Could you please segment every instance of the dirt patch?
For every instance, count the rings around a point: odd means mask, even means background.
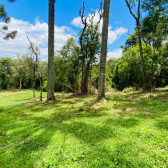
[[[16,91],[14,92],[7,92],[2,94],[2,96],[7,96],[16,94],[20,92],[23,92],[21,91]]]

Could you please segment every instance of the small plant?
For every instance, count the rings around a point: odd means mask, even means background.
[[[129,93],[135,91],[136,91],[134,87],[127,87],[129,88],[124,88],[122,92],[125,93]]]
[[[47,92],[47,89],[48,81],[44,81],[43,84],[42,90],[43,92]]]

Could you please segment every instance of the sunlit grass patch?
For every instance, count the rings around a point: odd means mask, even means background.
[[[101,167],[168,167],[168,137],[167,133],[168,129],[168,105],[167,101],[168,93],[164,90],[147,93],[141,93],[139,92],[123,94],[122,92],[108,92],[106,98],[100,101],[96,101],[97,95],[85,95],[87,96],[61,93],[55,93],[56,99],[56,105],[52,102],[46,102],[45,98],[41,103],[39,100],[39,92],[36,92],[36,100],[32,99],[33,93],[29,89],[28,91],[16,92],[13,94],[8,94],[8,92],[0,92],[0,167],[34,167],[58,167],[91,167],[89,168]],[[42,95],[46,98],[46,92]]]

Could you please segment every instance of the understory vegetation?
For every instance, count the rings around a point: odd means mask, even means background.
[[[144,92],[130,91],[129,93],[119,92],[114,90],[106,93],[106,98],[100,101],[96,101],[96,95],[79,95],[71,93],[55,93],[56,103],[50,102],[46,102],[46,93],[43,93],[43,101],[41,102],[37,99],[32,99],[33,94],[31,90],[19,91],[0,91],[0,167],[30,167],[71,167],[75,168],[84,167],[88,167],[92,168],[99,167],[136,167],[134,168],[143,167],[168,167],[168,141],[167,137],[168,125],[168,96],[167,87],[150,92]],[[40,93],[36,92],[38,98]]]

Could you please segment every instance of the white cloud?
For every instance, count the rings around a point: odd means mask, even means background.
[[[116,21],[115,24],[122,24],[122,22]]]
[[[112,28],[113,27],[109,25],[109,29],[108,27],[109,31],[108,40],[108,44],[112,44],[113,42],[119,38],[120,38],[120,36],[128,32],[128,29],[122,27],[118,28],[113,31]],[[81,22],[81,18],[79,17],[77,17],[73,19],[71,23],[72,24],[76,27],[78,27],[82,28],[83,26]],[[92,21],[95,23],[97,23],[99,20],[99,15],[98,11],[96,11],[94,20]],[[101,33],[102,32],[103,20],[103,18],[100,23],[99,29]],[[91,17],[93,15],[91,14],[87,14]]]
[[[128,32],[128,29],[126,29],[122,27],[118,28],[115,30],[116,35],[121,36],[123,34],[124,34]]]
[[[81,21],[81,17],[80,16],[75,18],[71,21],[71,25],[72,23],[75,27],[79,27],[82,28],[83,26],[82,22]],[[95,11],[95,14],[93,22],[96,23],[99,21],[100,17],[98,11]],[[89,18],[90,17],[90,18],[94,15],[92,14],[88,14],[88,15],[89,17],[87,19],[87,22],[89,22]],[[100,24],[100,28],[102,28],[102,27],[103,22],[101,18]]]
[[[109,59],[113,57],[118,58],[122,57],[122,53],[123,49],[118,49],[116,50],[112,51],[114,52],[108,52],[107,57],[107,59]]]
[[[81,20],[81,18],[80,17],[76,17],[76,19],[75,17],[71,23],[76,27],[82,27]]]
[[[27,21],[20,20],[13,18],[11,18],[11,22],[8,25],[9,31],[16,30],[18,31],[18,33],[15,39],[11,40],[7,40],[7,41],[0,38],[0,57],[5,56],[15,56],[17,53],[24,54],[26,53],[29,43],[26,37],[26,33],[28,35],[30,40],[34,43],[38,43],[36,44],[40,45],[41,57],[46,57],[48,54],[48,24],[44,22],[41,22],[37,19],[35,19],[35,23],[34,24],[30,23]],[[74,33],[69,27],[65,26],[59,27],[55,25],[55,50],[59,50],[62,46],[62,45],[66,43],[66,42],[69,38],[73,37]],[[2,22],[0,22],[0,26],[2,26],[5,24]]]

